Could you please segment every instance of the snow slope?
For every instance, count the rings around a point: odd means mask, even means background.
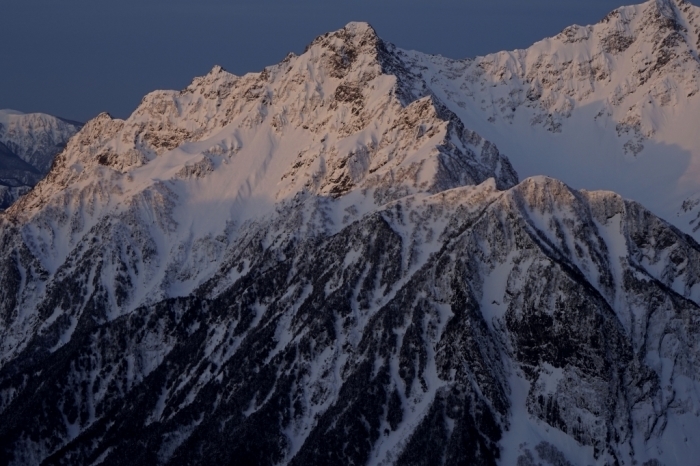
[[[431,90],[472,129],[493,142],[507,155],[521,176],[546,175],[561,179],[575,188],[612,190],[637,201],[688,233],[697,234],[697,207],[688,208],[700,193],[700,134],[697,130],[700,112],[700,64],[698,53],[700,46],[700,8],[684,0],[652,0],[643,4],[618,8],[593,26],[570,26],[555,37],[543,40],[526,49],[498,53],[474,59],[455,60],[408,51],[398,52],[406,64],[429,84]]]

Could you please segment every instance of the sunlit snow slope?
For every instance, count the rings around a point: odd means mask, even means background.
[[[509,158],[521,176],[544,175],[556,177],[577,188],[612,190],[640,202],[662,217],[698,238],[700,193],[700,47],[700,8],[684,1],[656,0],[639,5],[618,8],[594,26],[570,26],[555,37],[538,42],[528,49],[502,52],[474,59],[456,60],[405,51],[399,55],[461,119],[465,124],[496,144]]]

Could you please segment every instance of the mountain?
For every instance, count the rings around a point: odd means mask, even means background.
[[[87,123],[57,156],[48,175],[0,217],[0,464],[481,464],[486,465],[689,464],[700,456],[700,403],[700,246],[692,236],[633,201],[610,191],[582,191],[548,176],[517,178],[517,154],[505,153],[480,131],[510,126],[498,119],[483,121],[468,99],[445,91],[453,80],[429,68],[457,63],[400,49],[380,39],[368,24],[355,23],[315,39],[303,54],[239,78],[217,67],[181,91],[151,92],[126,121],[103,114]],[[557,133],[527,122],[533,138],[566,136],[575,111]],[[664,5],[652,2],[623,11],[645,12]],[[537,98],[521,112],[538,112]],[[648,141],[631,166],[650,149]]]
[[[11,110],[0,110],[0,209],[6,209],[18,198],[27,192],[44,176],[48,173],[54,158],[65,146],[69,138],[79,130],[83,124],[40,113],[26,114]]]
[[[578,188],[612,190],[639,202],[697,239],[700,190],[700,136],[696,128],[700,110],[700,9],[686,1],[658,0],[616,9],[594,26],[570,26],[555,37],[538,42],[528,49],[504,52],[467,60],[455,60],[408,51],[399,53],[402,61],[429,84],[431,90],[469,127],[498,145],[522,176],[549,175]]]

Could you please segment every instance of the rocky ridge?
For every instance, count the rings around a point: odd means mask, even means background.
[[[684,0],[654,0],[638,5],[622,7],[612,12],[596,25],[568,27],[557,36],[543,40],[526,49],[498,53],[472,59],[456,60],[409,51],[399,51],[398,55],[408,68],[423,78],[436,95],[471,128],[495,143],[508,155],[518,172],[527,176],[544,174],[555,177],[579,188],[612,190],[640,202],[687,233],[695,235],[697,231],[689,222],[697,217],[698,211],[690,212],[682,209],[683,202],[700,194],[700,141],[695,125],[700,106],[699,88],[700,84],[700,8]]]

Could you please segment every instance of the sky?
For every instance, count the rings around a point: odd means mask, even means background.
[[[119,118],[127,118],[147,92],[158,89],[183,89],[196,76],[204,75],[216,64],[238,75],[278,63],[290,52],[299,54],[318,35],[341,28],[350,21],[368,21],[382,38],[403,48],[461,58],[526,47],[539,40],[556,34],[570,24],[595,24],[624,0],[285,0],[0,0],[0,108],[9,108],[25,112],[43,112],[78,121],[85,121],[105,111]]]

